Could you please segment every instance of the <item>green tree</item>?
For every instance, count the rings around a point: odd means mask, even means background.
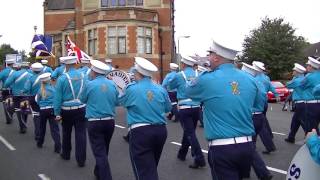
[[[0,47],[0,64],[4,65],[2,64],[4,63],[6,56],[6,54],[17,54],[18,52],[18,51],[14,49],[8,44],[2,44]]]
[[[262,21],[261,26],[251,31],[249,36],[246,37],[244,41],[243,46],[244,47],[242,60],[246,62],[250,63],[257,60],[263,62],[268,70],[271,79],[278,79],[283,78],[283,75],[291,71],[293,66],[294,62],[300,62],[304,57],[303,51],[307,44],[304,38],[300,36],[295,36],[295,30],[289,23],[285,22],[283,18],[270,19],[266,16]]]

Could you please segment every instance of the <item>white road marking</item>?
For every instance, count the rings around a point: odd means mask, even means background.
[[[271,132],[274,134],[285,136],[286,136],[286,134],[277,132]]]
[[[116,125],[114,126],[122,129],[125,129],[127,127],[119,126],[121,125]]]
[[[12,151],[16,150],[15,147],[14,147],[4,138],[0,135],[0,140],[8,149]]]
[[[288,173],[286,171],[279,169],[267,166],[267,170],[268,168],[271,172],[272,171],[286,175]],[[181,144],[173,141],[170,143],[176,145],[181,146]],[[202,152],[204,153],[208,153],[208,151],[207,150],[203,150],[202,148]]]
[[[38,174],[38,176],[39,176],[41,180],[50,180],[50,178],[44,174]]]

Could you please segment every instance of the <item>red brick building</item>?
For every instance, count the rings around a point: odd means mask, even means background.
[[[135,55],[136,56],[147,58],[157,65],[160,70],[158,78],[168,71],[169,64],[174,57],[175,53],[174,36],[174,4],[173,0],[45,0],[44,5],[44,33],[53,35],[53,53],[58,57],[66,55],[65,42],[68,34],[74,43],[93,58],[102,60],[106,58],[113,58],[113,66],[118,65],[120,69],[127,70],[133,65]],[[49,62],[53,65],[58,65],[57,57]]]

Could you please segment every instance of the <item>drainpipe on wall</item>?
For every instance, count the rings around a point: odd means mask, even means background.
[[[158,30],[159,42],[159,48],[160,64],[160,83],[162,83],[163,79],[163,70],[164,72],[163,67],[163,59],[162,44],[162,40],[161,31],[162,33],[161,29]]]

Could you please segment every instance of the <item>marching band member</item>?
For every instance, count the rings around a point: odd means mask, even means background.
[[[293,75],[294,75],[293,79],[286,84],[287,88],[292,89],[293,89],[292,98],[293,101],[295,105],[295,110],[292,118],[290,131],[288,136],[285,140],[286,142],[293,143],[295,142],[295,136],[300,126],[304,129],[305,128],[303,124],[305,117],[305,99],[303,90],[300,85],[301,85],[301,83],[304,78],[304,74],[306,70],[302,65],[295,63],[294,66],[293,71]],[[307,133],[306,130],[305,133]]]
[[[114,116],[115,118],[115,108],[118,103],[118,92],[114,82],[106,78],[106,74],[111,71],[110,67],[104,63],[100,61],[96,60],[91,60],[91,68],[90,75],[92,80],[85,85],[81,99],[82,102],[86,104],[86,117],[88,121],[87,125],[89,138],[91,146],[96,162],[95,166],[94,171],[95,176],[100,180],[112,180],[111,172],[108,160],[109,148],[110,142],[114,131],[115,125]]]
[[[179,119],[177,105],[177,93],[176,89],[171,90],[168,86],[169,83],[172,79],[177,73],[179,65],[178,67],[178,65],[174,63],[170,63],[169,65],[171,72],[166,75],[162,83],[162,86],[167,90],[171,101],[172,109],[167,118],[170,120],[171,120],[172,116],[175,116],[175,118],[174,122],[177,122]]]
[[[313,94],[313,90],[316,86],[320,84],[320,70],[319,72],[320,66],[320,62],[316,59],[312,57],[308,57],[307,68],[306,68],[308,73],[302,81],[301,86],[305,94],[306,111],[305,122],[303,123],[305,126],[305,131],[309,133],[312,129],[316,129],[318,133],[318,128],[320,113],[320,96],[316,96]]]
[[[105,58],[105,63],[109,66],[111,70],[115,70],[114,69],[112,65],[112,59],[108,58],[106,60]]]
[[[318,135],[317,136],[317,132],[316,129],[313,129],[312,131],[307,134],[306,140],[306,144],[309,149],[311,155],[315,162],[317,162],[320,166],[320,139]]]
[[[60,66],[55,69],[52,74],[51,77],[53,80],[57,80],[59,76],[60,76],[64,73],[66,72],[66,67],[64,62],[63,59],[60,58],[59,60],[60,62]]]
[[[84,76],[86,79],[90,79],[89,77],[91,69],[89,68],[90,64],[90,59],[85,58],[81,58],[81,68],[78,69]]]
[[[55,89],[50,83],[51,77],[50,79],[51,73],[44,73],[39,76],[39,81],[41,82],[41,86],[35,98],[38,105],[39,105],[40,109],[40,123],[39,128],[40,130],[39,137],[37,140],[37,145],[40,149],[43,145],[46,132],[47,121],[49,121],[51,136],[54,142],[54,152],[56,153],[60,153],[61,149],[61,144],[59,128],[58,122],[55,119],[53,107],[53,102],[55,93]]]
[[[11,88],[6,88],[2,87],[1,91],[2,95],[3,104],[5,116],[6,118],[6,124],[11,124],[12,122],[12,118],[14,111],[12,97]],[[15,61],[15,59],[6,59],[5,61],[7,66],[5,69],[0,72],[0,81],[1,81],[3,86],[8,77],[12,76],[15,70],[11,67],[14,65]]]
[[[13,76],[8,77],[4,84],[4,87],[7,88],[11,86],[12,86],[12,91],[15,110],[17,114],[18,122],[19,120],[20,133],[22,134],[26,133],[27,125],[26,127],[28,112],[29,114],[29,106],[28,97],[30,92],[25,92],[25,85],[30,77],[33,76],[27,71],[28,67],[28,63],[24,63],[20,65],[22,66],[21,70],[16,71],[11,75]]]
[[[35,101],[35,96],[39,90],[40,89],[40,85],[39,76],[42,72],[43,68],[43,65],[40,63],[33,63],[31,66],[31,68],[33,72],[32,76],[27,81],[24,88],[25,88],[24,92],[30,92],[30,96],[29,100],[32,112],[33,119],[34,123],[34,129],[35,139],[37,142],[40,135],[40,115],[39,113],[40,109],[38,105]]]
[[[268,108],[268,103],[266,100],[264,113],[266,121],[264,121],[265,123],[262,128],[259,134],[260,138],[266,149],[266,150],[261,153],[268,154],[269,154],[277,149],[273,141],[273,136],[271,128],[266,115]],[[270,78],[263,72],[266,70],[264,66],[264,63],[258,61],[254,61],[253,60],[252,65],[259,70],[259,72],[255,77],[255,78],[259,84],[260,82],[263,86],[266,93],[267,92],[271,91],[274,95],[276,97],[276,101],[279,102],[280,100],[279,94],[277,93],[275,89],[271,83]]]
[[[75,69],[76,61],[77,63],[77,56],[67,56],[59,58],[65,64],[66,72],[61,75],[57,80],[56,86],[56,93],[54,99],[54,115],[56,116],[56,120],[58,121],[62,120],[62,151],[61,155],[62,159],[66,160],[70,160],[71,144],[71,138],[72,128],[75,127],[75,154],[77,162],[79,167],[84,167],[86,158],[86,131],[85,108],[85,104],[82,103],[79,98],[80,98],[85,84],[85,80],[83,76],[80,72]]]
[[[177,158],[182,161],[185,161],[190,145],[191,147],[191,154],[194,159],[193,163],[188,167],[195,169],[203,167],[206,165],[204,156],[201,150],[201,148],[195,133],[198,121],[200,117],[200,103],[189,98],[185,93],[185,89],[187,82],[194,80],[197,76],[197,71],[194,70],[193,67],[196,62],[195,60],[188,57],[183,57],[181,61],[182,63],[182,71],[176,74],[174,78],[173,77],[169,83],[169,88],[173,89],[177,89],[178,106],[179,114],[179,118],[181,125],[183,129],[183,136],[181,144],[182,144],[178,152]]]
[[[209,51],[209,57],[212,71],[204,72],[194,81],[187,87],[185,92],[186,96],[195,101],[203,103],[204,119],[204,127],[206,138],[209,142],[208,162],[211,168],[212,179],[235,180],[249,177],[250,169],[252,163],[254,148],[253,150],[252,137],[255,133],[254,126],[252,120],[252,108],[256,100],[259,90],[254,80],[242,71],[236,69],[233,63],[237,51],[226,48],[214,42]]]
[[[53,73],[53,71],[51,67],[46,65],[48,64],[48,60],[44,59],[42,60],[41,61],[42,66],[43,64],[43,68],[42,73],[48,73],[46,72]]]
[[[123,96],[121,96],[119,100],[120,104],[127,108],[128,115],[127,116],[127,121],[129,128],[129,148],[133,171],[137,180],[159,180],[157,168],[167,136],[166,121],[165,113],[168,113],[171,109],[171,103],[167,93],[164,88],[152,82],[151,77],[154,72],[158,71],[157,67],[149,61],[140,57],[136,57],[135,60],[136,63],[134,72],[135,82],[128,85]]]
[[[256,150],[256,142],[257,136],[261,131],[261,130],[265,124],[266,119],[263,113],[264,112],[265,104],[267,100],[267,92],[263,91],[264,87],[261,83],[256,82],[258,89],[259,89],[256,100],[254,104],[253,109],[252,118],[255,130],[255,134],[253,137],[253,143],[254,147],[253,160],[252,166],[258,178],[262,180],[267,180],[272,179],[273,176],[272,176],[270,172],[267,168],[262,158],[258,153]],[[259,69],[251,65],[244,63],[242,63],[242,70],[247,73],[248,73],[249,77],[250,78],[256,81],[257,80],[253,78],[259,73]]]

